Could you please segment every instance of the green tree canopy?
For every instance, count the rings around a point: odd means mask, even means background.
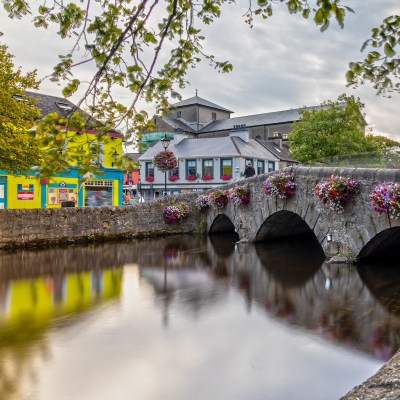
[[[34,125],[35,120],[40,114],[39,109],[34,106],[34,100],[30,98],[25,98],[25,91],[29,89],[38,89],[38,84],[35,71],[29,72],[25,75],[18,69],[14,69],[12,57],[7,51],[7,47],[0,44],[0,153],[0,169],[5,170],[10,173],[23,173],[29,171],[32,166],[41,162],[42,158],[42,154],[39,144],[28,130]]]
[[[298,160],[303,163],[309,163],[318,160],[326,160],[338,156],[358,154],[377,150],[377,146],[373,143],[367,141],[364,133],[365,127],[365,122],[362,114],[362,110],[364,106],[361,101],[353,96],[347,96],[344,94],[339,96],[336,101],[329,101],[322,104],[320,108],[309,110],[304,109],[300,111],[301,120],[292,124],[292,130],[288,137],[290,141],[290,153],[291,157]]]
[[[202,47],[204,38],[198,26],[215,22],[220,17],[223,6],[233,6],[234,0],[206,0],[194,2],[190,0],[145,0],[133,2],[129,0],[99,0],[84,2],[39,1],[35,3],[24,0],[0,0],[11,18],[20,18],[26,15],[33,15],[33,22],[37,27],[46,28],[51,24],[58,24],[58,33],[63,38],[77,38],[68,54],[60,55],[60,62],[56,65],[51,80],[65,82],[63,94],[70,97],[82,84],[74,71],[84,63],[95,63],[97,70],[85,89],[84,98],[91,113],[99,120],[116,122],[127,121],[139,132],[147,122],[147,112],[136,110],[137,100],[155,101],[159,112],[165,112],[169,106],[168,98],[179,98],[178,90],[186,85],[186,72],[203,59],[221,72],[230,72],[233,67],[229,61],[217,59],[214,55],[205,53]],[[267,19],[272,17],[277,8],[286,7],[290,14],[298,14],[313,21],[323,32],[334,19],[342,28],[348,11],[354,11],[345,4],[347,0],[264,0],[250,1],[244,20],[252,27],[255,18]],[[384,85],[377,83],[377,88],[389,87],[394,90],[399,90],[398,86],[390,84],[391,77],[398,78],[398,61],[394,55],[399,43],[399,28],[398,18],[389,17],[374,33],[379,39],[374,38],[371,43],[374,48],[383,47],[386,57],[383,61],[379,54],[368,55],[368,62],[352,64],[348,77],[350,83],[355,84],[367,79],[378,83],[382,76],[380,62],[387,70]],[[114,98],[112,88],[115,84],[129,89],[132,93],[131,105],[123,105]]]

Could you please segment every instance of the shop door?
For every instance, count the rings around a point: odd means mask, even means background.
[[[6,186],[7,178],[5,177],[0,177],[0,209],[5,209],[6,207]]]

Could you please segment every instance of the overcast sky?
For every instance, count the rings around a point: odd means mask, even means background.
[[[341,2],[355,9],[355,14],[348,14],[343,31],[333,22],[327,32],[321,33],[311,20],[307,21],[296,15],[289,15],[283,7],[268,21],[257,20],[252,30],[245,24],[243,15],[248,4],[247,0],[238,0],[236,5],[225,6],[220,20],[202,30],[207,39],[204,49],[221,60],[230,60],[234,66],[233,72],[221,75],[205,62],[188,74],[189,85],[181,93],[184,98],[193,97],[197,88],[199,96],[234,111],[232,117],[316,105],[327,100],[333,100],[343,92],[356,95],[366,104],[366,119],[376,134],[382,134],[400,140],[400,129],[399,94],[394,94],[392,98],[377,96],[371,85],[367,84],[355,90],[345,87],[345,75],[350,61],[356,61],[362,58],[360,51],[362,44],[370,35],[372,28],[378,26],[387,15],[400,13],[399,0],[349,0]],[[39,77],[49,74],[58,57],[71,46],[50,32],[31,27],[30,16],[21,21],[9,20],[2,8],[0,14],[0,29],[4,34],[0,40],[9,46],[9,51],[15,55],[14,63],[25,71],[37,68]],[[61,87],[46,80],[41,86],[41,92],[60,96]],[[132,94],[120,91],[120,99],[128,105]],[[151,105],[146,108],[152,113]],[[78,101],[78,95],[71,100]],[[91,72],[87,66],[85,73]]]

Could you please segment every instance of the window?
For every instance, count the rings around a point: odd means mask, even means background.
[[[169,177],[174,176],[179,176],[179,164],[173,169],[168,171],[168,175]]]
[[[152,162],[146,162],[145,165],[145,176],[148,177],[154,177],[154,166]]]
[[[93,142],[91,144],[90,142],[90,147],[89,152],[90,150],[92,164],[96,165],[100,167],[103,167],[104,163],[104,145],[99,143]]]
[[[187,170],[186,176],[196,176],[197,172],[196,165],[196,160],[187,160],[186,165],[186,172]]]
[[[181,111],[177,111],[177,118],[181,118]]]
[[[232,159],[221,159],[221,176],[225,176],[230,175],[228,176],[232,177]]]
[[[257,160],[257,173],[258,175],[263,174],[264,174],[265,170],[265,164],[263,160]]]
[[[212,120],[216,120],[216,112],[212,112]]]
[[[275,171],[275,162],[273,161],[268,161],[268,172]]]
[[[58,108],[64,111],[71,111],[72,109],[71,105],[67,103],[61,102],[56,101],[55,103]]]
[[[206,159],[204,160],[203,161],[203,168],[202,175],[205,176],[209,176],[213,177],[213,160],[211,159]]]

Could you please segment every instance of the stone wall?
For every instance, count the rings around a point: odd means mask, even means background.
[[[198,213],[195,207],[191,207],[191,216],[180,223],[167,225],[163,222],[162,210],[169,200],[164,199],[130,206],[116,207],[95,207],[75,208],[19,210],[0,210],[0,248],[43,247],[63,243],[73,243],[108,240],[126,238],[135,238],[187,233],[194,233],[205,229],[204,216]],[[192,204],[197,194],[184,194],[179,196],[180,200]]]

